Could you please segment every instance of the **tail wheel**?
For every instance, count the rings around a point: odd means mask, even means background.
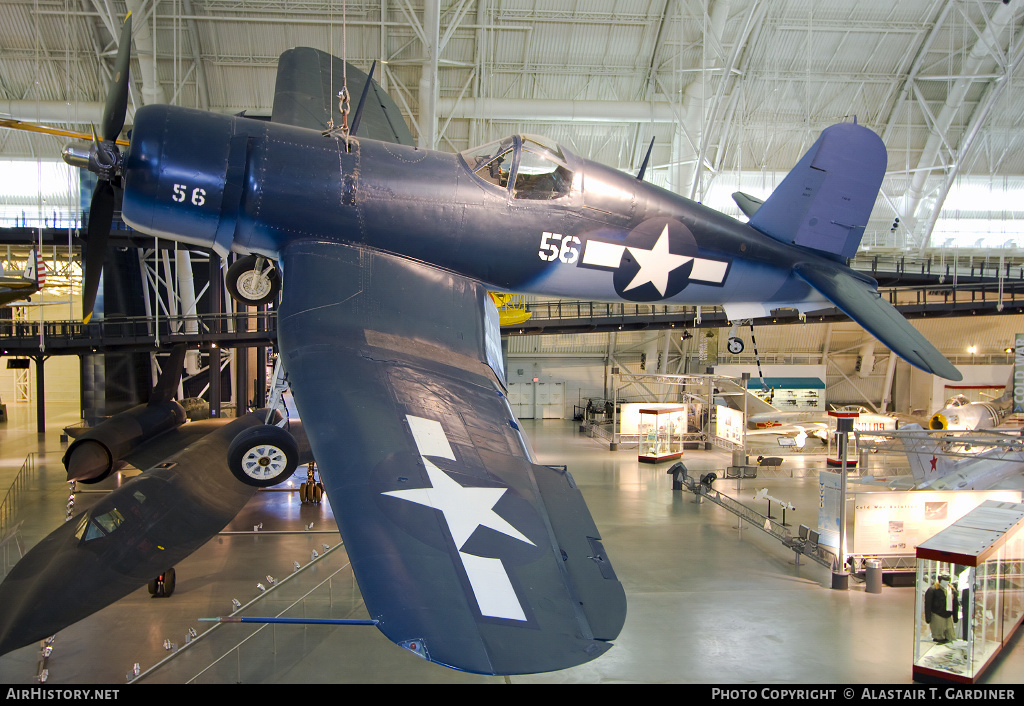
[[[255,487],[269,487],[281,483],[293,474],[297,466],[297,445],[293,437],[285,430],[271,424],[251,428],[238,435],[231,444],[228,451],[228,464],[232,474],[242,482]]]
[[[275,300],[280,290],[280,281],[277,269],[273,266],[273,262],[263,257],[252,255],[237,259],[228,269],[225,276],[225,284],[230,295],[237,301],[248,306],[256,306],[268,303]]]

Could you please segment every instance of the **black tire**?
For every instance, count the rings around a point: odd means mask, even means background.
[[[264,266],[262,272],[256,272],[255,267],[259,256],[249,255],[238,259],[229,267],[225,275],[225,284],[231,297],[238,302],[247,306],[256,306],[269,303],[276,299],[280,290],[280,281],[278,271],[273,262],[264,258]]]
[[[172,595],[175,589],[176,576],[174,568],[169,568],[164,574],[164,594],[167,598]]]
[[[261,425],[242,432],[232,442],[228,451],[228,463],[231,473],[239,480],[247,485],[264,488],[279,484],[291,476],[296,469],[298,456],[297,445],[293,437],[284,429],[271,425]]]
[[[161,581],[161,577],[155,578],[148,583],[148,590],[151,596],[158,597],[168,597],[173,594],[175,587],[175,570],[171,568],[162,574],[163,580],[162,591],[160,585]]]

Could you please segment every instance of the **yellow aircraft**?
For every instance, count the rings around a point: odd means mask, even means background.
[[[501,326],[514,325],[523,323],[531,317],[533,313],[526,310],[525,296],[521,295],[492,292],[488,292],[499,311],[499,322]]]

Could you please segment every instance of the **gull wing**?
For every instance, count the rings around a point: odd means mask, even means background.
[[[389,639],[427,659],[459,670],[491,674],[533,673],[570,667],[600,656],[619,633],[625,617],[625,594],[605,553],[598,530],[569,471],[536,464],[504,395],[497,313],[483,285],[420,263],[353,246],[319,242],[299,242],[286,247],[281,256],[285,277],[278,332],[285,370],[369,614]]]

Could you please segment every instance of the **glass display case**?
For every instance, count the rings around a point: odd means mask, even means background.
[[[1022,622],[1024,615],[1024,504],[988,500],[945,529],[917,547],[917,584],[913,676],[916,681],[975,683]]]
[[[657,409],[639,409],[639,445],[638,460],[642,462],[655,463],[681,457],[683,453],[683,437],[687,430],[687,419],[685,406]]]

